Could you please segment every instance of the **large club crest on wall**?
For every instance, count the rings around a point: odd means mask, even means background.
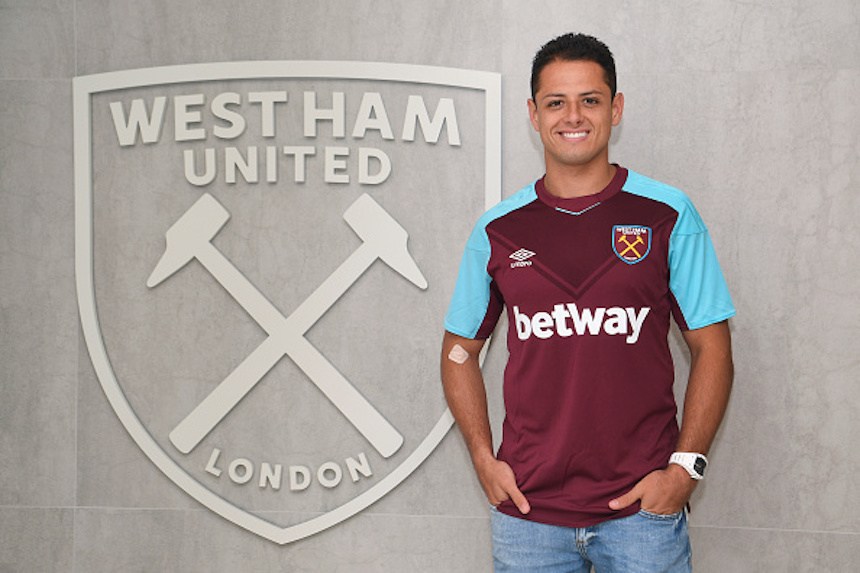
[[[282,545],[315,534],[365,509],[410,476],[444,438],[452,423],[437,381],[440,328],[463,242],[477,214],[500,199],[500,76],[493,73],[400,64],[286,61],[184,65],[83,76],[74,80],[76,224],[76,276],[82,327],[94,369],[111,406],[134,441],[169,479],[206,507],[248,530]]]

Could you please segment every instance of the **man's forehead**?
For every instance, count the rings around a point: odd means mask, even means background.
[[[608,95],[610,91],[605,72],[601,66],[595,62],[588,60],[555,60],[543,68],[540,72],[537,93],[537,97],[597,95]]]

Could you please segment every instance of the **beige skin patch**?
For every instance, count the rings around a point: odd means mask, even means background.
[[[455,344],[451,349],[448,355],[448,359],[458,364],[464,364],[469,357],[469,353],[459,344]]]

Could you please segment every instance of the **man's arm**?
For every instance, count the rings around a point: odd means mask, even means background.
[[[691,354],[691,364],[685,399],[681,429],[676,451],[692,452],[707,454],[725,413],[733,381],[733,367],[730,332],[726,320],[703,328],[683,332],[684,338]],[[669,464],[667,468],[653,472],[645,477],[628,493],[610,502],[610,507],[619,511],[640,499],[642,509],[660,514],[670,514],[681,510],[687,502],[697,483],[683,468],[675,464]]]
[[[497,460],[493,452],[485,386],[478,358],[485,341],[468,339],[446,332],[443,339],[441,359],[441,377],[446,400],[468,448],[476,473],[490,503],[494,506],[510,498],[522,513],[528,513],[530,508],[526,499],[517,487],[513,472],[507,463]],[[458,344],[461,349],[454,349]]]
[[[685,397],[681,432],[676,450],[707,454],[725,413],[731,390],[733,379],[733,366],[730,333],[727,320],[704,328],[685,332],[684,337],[691,353],[691,369]]]

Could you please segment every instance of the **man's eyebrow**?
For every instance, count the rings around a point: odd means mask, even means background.
[[[593,97],[597,96],[602,97],[610,97],[610,93],[606,90],[598,89],[594,89],[577,94],[577,97]]]
[[[597,96],[604,96],[609,95],[602,90],[597,89],[593,89],[587,91],[576,94],[576,97]],[[541,100],[549,98],[563,98],[568,96],[568,94],[559,92],[560,93],[551,93],[545,94],[539,97]]]

